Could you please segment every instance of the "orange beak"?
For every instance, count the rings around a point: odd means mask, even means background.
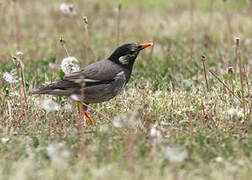
[[[152,41],[151,43],[138,44],[143,48],[141,49],[143,49],[153,45]]]

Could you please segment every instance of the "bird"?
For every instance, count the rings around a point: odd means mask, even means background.
[[[82,115],[87,118],[90,124],[94,123],[90,117],[87,112],[89,104],[98,103],[108,101],[120,93],[120,92],[125,86],[128,82],[131,76],[134,63],[140,51],[148,47],[153,45],[153,42],[140,44],[136,43],[129,43],[122,45],[115,50],[107,59],[101,60],[88,65],[78,71],[67,74],[60,80],[48,85],[35,90],[31,91],[31,94],[45,94],[61,96],[65,96],[69,97],[75,101],[77,101],[79,110]]]

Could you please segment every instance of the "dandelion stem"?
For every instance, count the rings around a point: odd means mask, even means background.
[[[85,35],[84,33],[85,39],[85,43],[86,49],[85,47],[86,60],[90,59],[88,58],[89,56],[88,55],[89,43],[88,40],[89,42],[89,37],[88,24],[88,20],[86,16],[84,18],[83,16],[84,26],[84,31]]]
[[[201,60],[203,65],[204,73],[205,80],[206,84],[206,88],[209,92],[208,78],[207,80],[206,68],[205,65],[206,57],[203,55],[202,54]]]
[[[224,87],[235,97],[242,103],[241,99],[237,96],[235,94],[221,79],[213,72],[210,70],[208,71],[222,84],[223,84]]]
[[[17,66],[18,73],[20,82],[20,88],[22,89],[25,102],[26,106],[26,110],[28,110],[28,106],[26,92],[24,85],[24,81],[22,73],[22,69],[20,59],[18,59],[17,62],[18,63]],[[16,58],[15,56],[14,58]]]
[[[248,96],[250,98],[252,98],[250,90],[250,87],[247,74],[245,67],[244,68],[244,76],[246,81]]]
[[[239,61],[239,68],[240,80],[241,92],[242,100],[243,108],[244,118],[246,118],[246,103],[244,93],[244,87],[243,78],[243,74],[242,61],[240,53],[240,38],[236,38],[236,45],[237,53],[237,57]]]
[[[67,56],[69,57],[70,55],[66,47],[66,43],[64,39],[61,37],[60,40],[60,42],[65,51]]]

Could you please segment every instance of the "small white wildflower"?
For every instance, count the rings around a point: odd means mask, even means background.
[[[68,74],[79,70],[80,69],[78,65],[75,63],[78,63],[78,60],[74,57],[66,57],[68,58],[64,58],[62,61],[61,66],[62,71],[66,74]]]
[[[67,110],[67,111],[72,109],[72,108],[71,104],[67,103],[69,104],[65,104],[63,108],[63,109]]]
[[[3,76],[4,80],[10,83],[17,83],[18,81],[18,79],[16,75],[16,69],[13,69],[13,71],[12,69],[10,73],[6,72],[3,74]]]
[[[3,137],[2,139],[1,137],[1,142],[4,144],[8,142],[9,140],[9,138]]]
[[[116,13],[120,12],[119,11],[119,9],[117,7],[112,10]]]
[[[56,111],[60,110],[60,105],[59,105],[54,101],[50,99],[45,99],[42,101],[42,105],[43,109],[47,111],[48,112]]]
[[[174,163],[183,162],[188,156],[187,150],[183,149],[185,150],[175,147],[171,147],[167,146],[165,149],[165,153],[164,154],[165,156],[169,161]]]
[[[64,14],[71,15],[76,15],[76,11],[74,10],[73,5],[72,3],[61,3],[60,5],[60,9]]]
[[[160,124],[162,126],[168,126],[169,124],[169,123],[165,121],[161,121]]]
[[[150,137],[152,138],[154,143],[160,143],[162,140],[162,135],[160,131],[160,130],[157,129],[156,126],[155,126],[151,128],[150,133]]]
[[[150,133],[151,138],[152,137],[156,137],[157,138],[161,137],[161,133],[155,126],[151,128]]]
[[[123,127],[123,123],[121,119],[119,118],[115,118],[112,123],[114,127],[118,128],[122,128]]]
[[[232,108],[230,108],[227,112],[228,115],[233,116],[235,113],[236,115],[236,109]]]
[[[217,162],[222,162],[223,160],[223,158],[221,157],[216,157],[215,160]]]
[[[20,51],[16,51],[16,56],[22,56],[23,54],[24,53]]]
[[[48,65],[50,69],[54,70],[55,68],[56,70],[57,65],[54,63],[49,63],[49,65]]]
[[[243,110],[238,110],[237,113],[237,117],[240,118],[243,116]]]

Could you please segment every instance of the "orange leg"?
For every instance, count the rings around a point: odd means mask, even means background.
[[[87,118],[90,124],[93,125],[94,124],[93,121],[87,113],[85,110],[84,112],[83,105],[81,102],[78,102],[78,107],[80,112],[83,116],[83,117]]]

